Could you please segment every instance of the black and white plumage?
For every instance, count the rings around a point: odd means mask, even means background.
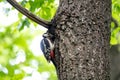
[[[49,39],[45,38],[44,37],[41,41],[40,46],[43,53],[48,62],[50,62],[51,58],[54,58],[54,55],[53,50],[54,46]]]
[[[43,38],[40,43],[40,47],[45,57],[48,62],[52,61],[56,68],[56,64],[54,60],[55,60],[54,46],[54,40],[53,36],[47,33],[44,33],[43,36]]]

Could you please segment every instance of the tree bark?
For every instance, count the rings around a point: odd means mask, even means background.
[[[110,40],[110,32],[111,12],[111,0],[60,0],[60,5],[56,15],[53,21],[55,22],[57,26],[56,29],[55,33],[57,34],[55,41],[55,60],[57,64],[57,71],[59,80],[110,80],[110,76],[109,55],[109,50],[110,44],[109,46]]]

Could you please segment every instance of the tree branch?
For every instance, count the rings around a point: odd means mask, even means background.
[[[46,21],[44,21],[37,16],[32,13],[26,9],[24,8],[20,5],[14,0],[7,0],[7,2],[8,2],[15,8],[20,12],[27,17],[40,25],[41,25],[46,28],[48,28],[50,24],[50,22]]]

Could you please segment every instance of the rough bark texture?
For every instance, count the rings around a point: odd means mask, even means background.
[[[109,53],[108,55],[109,50],[110,32],[110,25],[111,15],[111,1],[109,0],[60,0],[60,5],[54,20],[55,21],[57,25],[56,34],[57,34],[56,41],[56,50],[55,48],[56,55],[57,71],[59,80],[110,80],[109,67]]]

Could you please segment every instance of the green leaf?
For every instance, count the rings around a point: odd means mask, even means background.
[[[117,43],[117,39],[113,37],[111,37],[110,45],[111,44],[112,45],[116,45]]]
[[[21,32],[22,28],[23,30],[25,26],[29,27],[30,25],[30,23],[27,18],[26,19],[22,21],[22,25],[18,26],[18,28]]]
[[[36,9],[38,9],[43,5],[45,0],[33,0],[35,1],[30,0],[29,2],[31,7],[30,9],[33,13]]]
[[[23,72],[22,74],[16,74],[10,79],[13,80],[22,80],[24,76]]]
[[[40,16],[45,19],[48,20],[50,20],[51,16],[50,8],[46,7],[42,7],[40,12]]]
[[[49,3],[53,3],[55,1],[53,0],[48,0]]]

